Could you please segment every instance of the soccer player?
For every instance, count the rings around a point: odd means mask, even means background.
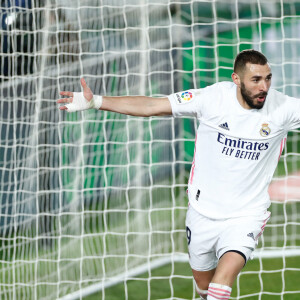
[[[194,159],[192,164],[188,186],[189,207],[187,212],[186,225],[189,259],[198,292],[201,299],[229,299],[233,282],[252,254],[270,216],[267,210],[270,205],[268,188],[284,145],[288,131],[300,127],[300,100],[290,97],[270,88],[272,75],[270,66],[264,54],[254,50],[245,50],[238,54],[235,60],[232,76],[232,82],[222,82],[200,89],[194,89],[176,93],[164,98],[156,98],[140,96],[108,97],[94,96],[84,79],[81,79],[83,93],[61,92],[66,97],[56,102],[65,104],[59,108],[71,112],[93,108],[142,117],[163,115],[184,116],[195,116],[200,122],[197,132]]]

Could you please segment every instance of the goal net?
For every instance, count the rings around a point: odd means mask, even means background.
[[[197,299],[188,263],[184,220],[187,207],[186,187],[194,150],[196,120],[189,118],[174,119],[170,117],[136,118],[108,112],[89,111],[69,114],[59,111],[56,102],[62,90],[80,91],[80,78],[84,77],[95,94],[116,96],[135,95],[163,96],[191,88],[201,88],[219,81],[230,80],[234,56],[243,49],[254,48],[263,51],[269,59],[273,75],[273,87],[291,96],[300,96],[300,22],[298,1],[268,0],[208,0],[80,0],[10,1],[1,1],[1,16],[2,20],[0,70],[0,123],[1,135],[0,158],[1,190],[0,241],[1,248],[0,291],[1,299],[86,299],[94,293],[100,299]],[[297,299],[300,294],[299,279],[300,273],[300,181],[299,133],[290,132],[270,189],[272,217],[266,228],[253,261],[239,275],[232,295],[232,299]]]

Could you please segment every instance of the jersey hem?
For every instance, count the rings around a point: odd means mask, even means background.
[[[192,207],[195,210],[200,214],[205,217],[211,219],[218,220],[225,219],[229,219],[239,217],[251,217],[260,216],[264,214],[268,209],[269,206],[260,209],[245,211],[241,211],[231,214],[222,215],[220,214],[213,214],[200,207],[196,204],[194,200],[189,200],[189,203]]]

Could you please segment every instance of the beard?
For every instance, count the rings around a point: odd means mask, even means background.
[[[241,82],[241,94],[243,98],[250,108],[255,109],[259,109],[263,108],[266,98],[265,99],[265,101],[261,102],[254,103],[254,99],[260,97],[266,97],[267,96],[267,92],[262,92],[253,96],[251,96],[251,92],[248,90],[246,88],[243,82]]]

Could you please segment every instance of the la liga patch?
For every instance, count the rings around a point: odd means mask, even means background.
[[[185,104],[190,102],[194,100],[195,96],[194,93],[193,93],[189,91],[184,91],[186,92],[178,93],[174,94],[176,95],[176,100],[178,104]]]

